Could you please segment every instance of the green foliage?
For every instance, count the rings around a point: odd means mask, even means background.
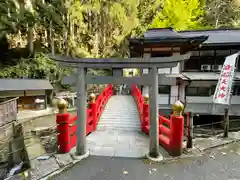
[[[57,63],[49,59],[40,52],[68,55],[76,57],[126,57],[128,54],[128,43],[127,39],[132,36],[142,35],[148,28],[168,27],[172,27],[177,30],[198,29],[223,26],[231,26],[238,27],[240,23],[239,17],[239,8],[234,6],[231,0],[213,0],[205,2],[204,0],[119,0],[115,1],[105,0],[60,0],[11,0],[3,1],[0,2],[0,37],[6,34],[9,39],[9,44],[20,44],[22,48],[28,44],[35,42],[40,42],[40,48],[35,46],[36,54],[34,58],[22,59],[14,66],[8,67],[0,71],[0,77],[12,77],[47,78],[53,81],[59,81],[62,75],[66,73],[65,69],[61,69]],[[100,74],[109,73],[104,70],[90,70],[89,73],[96,74]]]
[[[48,79],[52,82],[58,82],[62,76],[67,74],[71,71],[68,69],[63,69],[54,61],[50,59],[45,55],[43,53],[39,53],[33,58],[25,59],[21,59],[21,60],[17,65],[8,67],[0,71],[0,78],[29,78],[44,79]]]
[[[152,20],[156,15],[162,8],[163,2],[163,0],[140,0],[140,2],[138,6],[138,11],[137,16],[139,20],[139,24],[134,30],[133,35],[141,35],[148,29],[149,25],[150,23],[151,25]]]
[[[211,1],[207,1],[205,6],[206,11],[204,19],[205,23],[213,28],[228,27],[239,27],[240,23],[240,11],[238,2],[240,2],[237,0],[215,0]]]
[[[163,9],[158,12],[150,25],[151,28],[159,28],[172,27],[177,30],[198,29],[202,27],[201,21],[204,14],[204,10],[199,1],[200,0],[164,0],[163,5]]]
[[[9,33],[13,33],[18,31],[19,30],[26,31],[27,27],[27,26],[35,24],[35,13],[28,8],[24,8],[24,4],[19,3],[17,0],[9,0],[7,1],[1,1],[0,4],[0,35],[5,35]]]

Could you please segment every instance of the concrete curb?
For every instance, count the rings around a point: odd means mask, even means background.
[[[163,161],[164,158],[160,153],[159,157],[156,158],[150,157],[148,153],[145,155],[145,159],[146,158],[150,161],[155,162],[159,162]]]
[[[153,158],[148,156],[150,155],[147,154],[142,158],[149,161],[150,162],[157,163],[161,164],[159,163],[164,163],[162,164],[170,162],[177,160],[185,159],[189,159],[197,157],[199,157],[203,156],[203,152],[199,151],[198,155],[197,153],[190,154],[188,155],[189,154],[184,154],[184,153],[180,156],[175,157],[171,156],[167,156],[167,157],[162,155],[158,158]]]
[[[223,143],[209,147],[199,151],[204,152],[208,150],[220,147],[230,144],[238,142],[240,142],[240,139],[235,140],[237,139],[233,140],[229,141],[230,142]]]
[[[40,180],[48,180],[56,176],[72,167],[77,163],[81,161],[82,160],[76,160],[66,166],[55,171],[44,177],[37,179]]]
[[[90,156],[90,152],[88,151],[87,150],[86,154],[85,154],[81,156],[71,155],[73,159],[73,162],[57,170],[52,172],[46,176],[44,177],[39,178],[38,180],[48,180],[56,176],[72,167],[77,163],[78,163],[84,159],[88,158]]]
[[[162,162],[165,163],[163,162],[167,163],[169,161],[180,160],[185,159],[189,159],[198,157],[202,157],[203,155],[203,153],[198,154],[200,155],[194,154],[196,155],[185,155],[177,157],[169,157],[165,158],[160,162]]]

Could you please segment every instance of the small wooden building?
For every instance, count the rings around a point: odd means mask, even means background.
[[[0,79],[0,102],[16,97],[19,97],[17,101],[18,106],[18,110],[30,110],[45,109],[50,102],[52,94],[53,88],[51,84],[48,80],[38,79]]]

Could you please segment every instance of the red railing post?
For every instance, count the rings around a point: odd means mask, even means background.
[[[109,89],[109,99],[113,94],[113,85],[111,84],[108,85]]]
[[[69,125],[70,115],[71,114],[67,113],[67,108],[68,104],[65,100],[61,99],[60,101],[59,99],[57,106],[59,110],[59,112],[56,116],[57,130],[58,134],[57,137],[58,145],[58,149],[60,153],[66,153],[70,151],[71,149],[70,134],[69,129]]]
[[[98,121],[97,116],[97,109],[96,102],[96,98],[95,94],[91,93],[93,94],[90,94],[90,99],[89,108],[91,109],[91,113],[93,120],[93,131],[96,130]]]
[[[147,134],[149,133],[149,106],[148,102],[149,98],[148,95],[147,95],[143,97],[141,91],[136,87],[138,86],[134,85],[131,88],[132,96],[134,97],[137,107],[137,108],[139,112],[141,124],[141,130]]]
[[[170,154],[171,148],[171,121],[167,118],[163,116],[159,115],[159,142]]]
[[[76,119],[77,121],[77,116],[72,116],[74,117],[71,117],[69,121],[69,125],[68,129],[69,133],[71,146],[70,149],[76,145],[77,140],[76,129],[77,131]]]
[[[143,97],[144,101],[142,111],[142,117],[141,121],[142,121],[141,123],[142,131],[148,134],[149,132],[149,128],[146,127],[150,125],[149,122],[149,99],[148,95],[146,95]]]
[[[175,156],[179,156],[182,154],[183,148],[183,144],[184,126],[184,117],[182,116],[182,112],[184,108],[183,104],[179,101],[178,101],[174,104],[173,105],[173,113],[171,116],[171,132],[170,147],[170,151],[171,155]]]

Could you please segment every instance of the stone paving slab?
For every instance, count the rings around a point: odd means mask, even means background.
[[[54,156],[56,160],[60,167],[63,167],[68,165],[72,163],[73,161],[73,160],[70,154],[68,153],[66,154],[55,154]]]
[[[32,167],[26,172],[30,172],[30,176],[26,179],[36,180],[41,179],[47,176],[52,173],[57,171],[62,168],[64,168],[74,163],[74,161],[69,153],[65,154],[56,154],[52,156],[48,159],[44,160],[39,160],[36,158],[31,160],[31,165]],[[6,179],[7,180],[23,180],[23,173],[21,173]]]
[[[125,157],[132,157],[136,158],[143,157],[148,150],[149,144],[149,137],[146,135],[142,133],[138,132],[124,131],[119,131],[110,130],[106,131],[96,131],[90,134],[87,138],[87,147],[90,151],[90,155],[106,156]]]
[[[124,157],[139,158],[144,157],[147,152],[144,148],[132,148],[128,149],[116,149],[115,152],[114,156],[117,157]]]
[[[31,180],[36,180],[41,178],[42,177],[46,176],[54,171],[58,170],[60,167],[55,158],[53,157],[52,157],[47,160],[40,160],[34,159],[31,163],[32,166],[31,171]]]

